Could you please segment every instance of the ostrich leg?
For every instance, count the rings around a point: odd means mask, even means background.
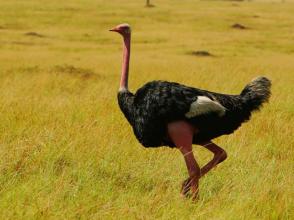
[[[195,133],[195,129],[191,125],[186,122],[182,121],[176,121],[178,122],[169,123],[168,126],[168,132],[169,136],[174,143],[181,152],[183,154],[189,174],[188,183],[184,183],[187,181],[184,181],[181,193],[184,197],[185,196],[191,188],[192,195],[192,199],[196,199],[198,197],[198,193],[199,189],[198,190],[200,175],[200,168],[195,159],[192,150],[192,144],[193,136]],[[187,185],[187,187],[183,186]]]
[[[222,162],[227,158],[227,154],[226,154],[225,150],[224,150],[215,144],[211,142],[207,142],[207,143],[200,144],[214,154],[214,155],[213,159],[209,162],[203,167],[201,169],[201,177],[205,175],[208,172],[214,167],[218,164]]]
[[[202,177],[207,173],[214,167],[218,164],[224,161],[227,157],[225,150],[224,150],[215,144],[210,141],[205,143],[199,144],[204,147],[210,151],[213,152],[214,156],[213,159],[200,169],[200,177]],[[189,190],[191,186],[191,179],[190,177],[184,181],[182,186],[182,190],[185,195]]]

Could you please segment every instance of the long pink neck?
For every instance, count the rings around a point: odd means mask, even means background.
[[[129,69],[130,51],[130,46],[131,36],[130,34],[126,36],[124,36],[123,55],[122,71],[121,75],[120,86],[119,91],[127,91],[128,89],[128,77]]]

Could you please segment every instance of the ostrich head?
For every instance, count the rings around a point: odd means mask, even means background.
[[[115,27],[109,30],[112,31],[117,32],[123,36],[123,37],[130,36],[131,32],[131,29],[129,24],[123,23],[125,24],[120,24]]]

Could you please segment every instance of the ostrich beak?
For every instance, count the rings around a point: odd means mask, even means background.
[[[111,29],[108,31],[118,32],[118,29],[116,27]]]

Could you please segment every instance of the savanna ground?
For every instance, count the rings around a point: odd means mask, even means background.
[[[294,201],[293,172],[294,94],[294,2],[256,2],[186,1],[166,0],[153,2],[157,7],[146,9],[144,1],[130,0],[126,1],[86,0],[75,1],[1,0],[0,5],[0,194],[0,219],[7,219],[233,219],[294,219]],[[179,197],[180,183],[188,176],[182,156],[178,151],[167,148],[145,149],[135,139],[131,129],[117,106],[116,96],[121,66],[121,37],[106,30],[122,22],[129,22],[133,28],[130,87],[134,91],[149,80],[158,79],[168,80],[223,93],[238,93],[255,76],[264,75],[270,78],[273,84],[271,101],[258,113],[253,115],[252,120],[232,135],[219,138],[214,142],[226,148],[229,158],[201,180],[199,201],[195,203]],[[194,151],[200,164],[204,164],[213,156],[204,149],[195,146]],[[191,52],[204,49],[214,55],[210,57],[195,56]],[[249,29],[234,29],[230,26],[236,23],[244,25]]]

